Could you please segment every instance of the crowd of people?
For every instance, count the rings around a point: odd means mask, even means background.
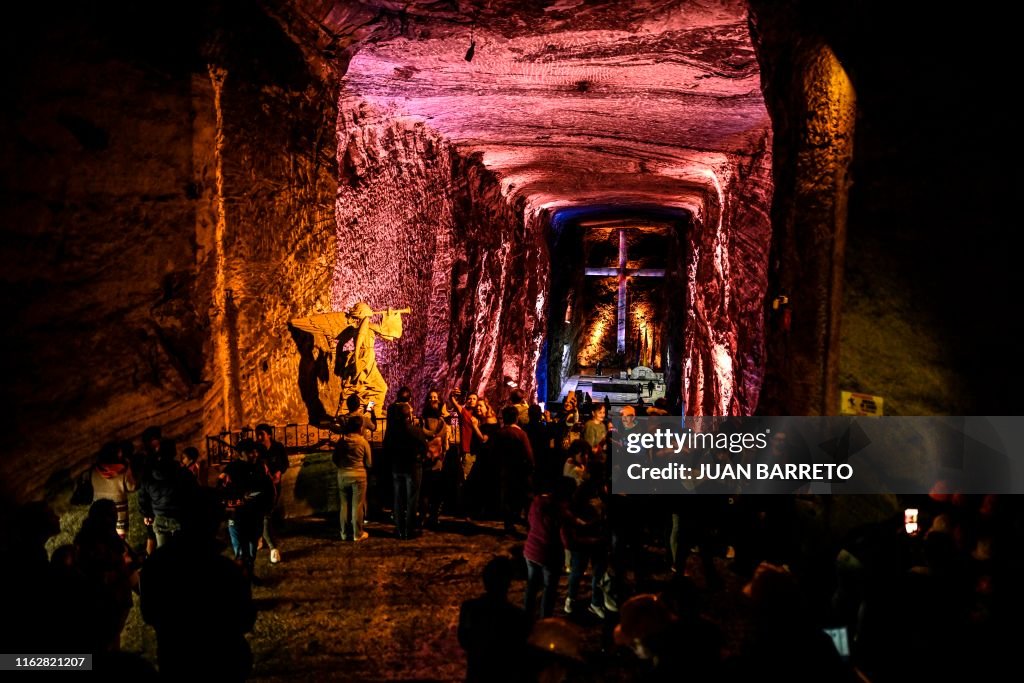
[[[254,438],[242,438],[235,447],[235,456],[224,466],[215,482],[209,482],[208,463],[195,447],[185,447],[179,456],[174,441],[163,437],[159,427],[150,427],[142,435],[142,449],[135,451],[131,442],[111,443],[103,447],[91,472],[92,500],[111,500],[117,512],[116,533],[124,540],[129,532],[128,494],[136,489],[146,539],[144,553],[148,555],[181,532],[192,511],[198,489],[213,484],[228,519],[228,530],[235,556],[244,570],[251,575],[257,544],[264,545],[269,551],[271,564],[281,560],[274,529],[282,477],[289,463],[284,446],[274,438],[274,427],[264,423],[254,428]]]
[[[493,633],[521,632],[520,619],[552,631],[551,617],[619,624],[606,646],[623,645],[633,650],[656,678],[683,673],[694,679],[771,672],[781,678],[822,681],[850,679],[854,662],[879,680],[894,680],[933,665],[944,650],[956,644],[985,642],[990,655],[1007,613],[992,600],[997,555],[1020,557],[1015,549],[1021,522],[1019,505],[1009,498],[935,495],[901,502],[921,508],[924,522],[913,534],[903,527],[901,509],[885,520],[855,526],[843,537],[823,532],[821,526],[835,516],[834,501],[797,482],[780,491],[748,491],[721,481],[701,481],[673,496],[614,496],[609,483],[612,470],[640,458],[655,466],[674,457],[689,464],[729,462],[730,453],[714,448],[626,456],[622,444],[641,416],[668,416],[671,409],[667,400],[616,407],[568,394],[555,412],[527,402],[520,391],[512,391],[499,411],[478,394],[451,392],[446,402],[432,391],[418,414],[406,388],[388,409],[387,435],[371,483],[386,491],[386,473],[392,475],[395,536],[405,539],[436,524],[439,509],[457,518],[500,520],[507,536],[522,539],[524,595],[521,611]],[[707,595],[742,588],[750,608],[739,650],[691,649],[686,643],[722,643],[722,628],[700,616],[698,606]],[[487,604],[499,614],[510,614],[501,586],[485,576],[488,594],[466,612],[471,622]],[[781,463],[800,454],[781,432],[771,440],[764,456]],[[487,652],[510,639],[502,635],[486,644],[467,634],[464,645]],[[498,680],[515,656],[477,680]],[[897,637],[895,624],[912,625],[913,637]],[[663,569],[673,578],[666,586],[657,583]],[[1015,591],[1005,577],[1000,584],[1005,596]],[[700,592],[690,582],[690,573],[700,578]],[[643,593],[656,586],[658,595]]]
[[[627,587],[619,582],[617,625],[596,630],[593,617],[578,618],[573,607],[579,569],[591,558],[591,605],[600,605],[605,595],[596,554],[573,556],[564,611],[535,621],[533,589],[542,585],[541,614],[550,614],[558,590],[558,556],[538,553],[527,544],[526,609],[508,602],[510,577],[517,574],[511,558],[497,558],[484,569],[485,595],[463,603],[458,633],[468,659],[467,681],[559,680],[736,681],[755,679],[801,681],[999,680],[1013,663],[1022,595],[1017,573],[1021,567],[1021,510],[1019,501],[995,497],[934,494],[913,501],[926,521],[914,530],[899,515],[858,526],[840,538],[828,540],[794,518],[800,505],[810,517],[828,513],[823,502],[789,496],[754,504],[752,526],[734,536],[726,518],[700,517],[734,503],[707,501],[686,510],[687,528],[702,531],[686,540],[715,561],[674,572],[640,576],[641,564],[622,563],[616,569],[638,573]],[[545,517],[571,519],[573,507],[560,492],[541,496],[540,515],[530,521],[550,537]],[[658,518],[647,508],[645,522],[634,516],[648,543],[656,543]],[[754,563],[735,562],[735,548],[717,545],[736,541]]]
[[[438,391],[430,391],[420,409],[415,408],[410,390],[403,386],[386,412],[386,429],[379,454],[373,455],[369,443],[380,421],[356,402],[350,403],[337,428],[342,435],[335,445],[334,462],[339,468],[339,488],[342,493],[341,538],[365,539],[363,527],[368,499],[376,500],[379,508],[391,508],[398,539],[407,539],[436,526],[442,509],[446,515],[464,519],[501,519],[505,533],[522,538],[531,503],[537,493],[552,492],[564,477],[578,484],[592,479],[594,486],[606,488],[611,440],[606,405],[589,403],[582,418],[575,394],[570,394],[554,416],[537,404],[529,404],[521,391],[513,390],[501,410],[495,410],[485,397],[453,390],[444,400]]]
[[[59,520],[46,502],[19,507],[6,522],[0,544],[8,561],[4,571],[4,584],[14,588],[2,635],[4,646],[16,652],[72,652],[93,654],[96,671],[145,679],[157,673],[143,658],[120,653],[120,638],[137,594],[142,617],[156,632],[160,676],[168,681],[209,674],[228,680],[244,680],[251,670],[252,658],[245,635],[255,623],[256,612],[252,600],[253,568],[258,544],[266,544],[272,564],[281,561],[274,528],[281,478],[288,467],[288,457],[270,425],[260,424],[254,431],[255,439],[243,439],[236,445],[237,454],[213,482],[197,448],[185,447],[179,456],[174,440],[163,437],[159,426],[146,429],[139,450],[129,440],[103,446],[93,466],[80,481],[90,507],[73,540],[46,553],[47,541],[61,532]],[[225,523],[235,559],[223,556],[218,536]],[[129,495],[135,491],[141,520],[130,519]],[[132,525],[141,523],[141,533],[130,534]],[[129,540],[139,535],[143,539],[136,547]]]
[[[938,495],[910,501],[922,514],[913,532],[898,517],[855,527],[842,538],[813,530],[834,514],[828,496],[750,495],[727,489],[712,495],[630,496],[613,494],[609,481],[624,433],[636,427],[638,415],[668,415],[664,398],[648,406],[611,406],[568,395],[553,412],[513,390],[498,411],[476,393],[431,391],[416,411],[411,391],[403,387],[383,420],[352,397],[338,420],[332,458],[337,470],[341,540],[361,544],[371,536],[365,525],[369,500],[376,530],[390,523],[399,542],[438,528],[440,519],[494,520],[522,559],[495,558],[484,571],[485,594],[462,605],[458,636],[467,653],[467,681],[591,680],[607,662],[586,655],[581,628],[599,627],[602,654],[631,653],[625,678],[706,680],[761,675],[796,680],[852,680],[854,663],[871,680],[900,680],[924,670],[938,674],[952,666],[942,655],[971,648],[981,655],[956,659],[976,667],[999,658],[1020,592],[1008,570],[1020,556],[1021,509],[1011,498]],[[146,663],[117,656],[119,638],[137,593],[143,618],[157,630],[159,670],[172,678],[211,672],[240,681],[253,663],[245,635],[256,619],[251,593],[256,555],[262,543],[272,564],[283,560],[275,526],[288,458],[271,425],[261,424],[235,447],[235,455],[212,478],[196,448],[177,449],[156,427],[145,431],[139,450],[127,441],[102,447],[89,474],[93,502],[73,541],[46,554],[45,542],[60,530],[46,505],[25,506],[5,529],[6,584],[18,586],[4,640],[13,652],[45,641],[50,649],[98,653],[111,667],[144,667]],[[739,626],[706,616],[709,598],[733,591],[749,604]],[[145,544],[130,546],[129,494],[136,490]],[[224,557],[214,538],[225,526],[235,561]],[[522,604],[509,603],[510,586],[523,581]],[[382,446],[370,447],[371,436],[386,425]],[[683,454],[692,459],[717,457],[710,452]]]

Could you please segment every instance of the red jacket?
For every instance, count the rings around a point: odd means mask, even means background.
[[[529,511],[529,520],[530,526],[524,549],[526,559],[550,568],[560,568],[564,566],[564,550],[567,538],[567,528],[571,520],[567,507],[563,504],[558,502],[548,493],[534,498]]]

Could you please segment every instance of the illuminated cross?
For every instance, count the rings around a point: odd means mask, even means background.
[[[608,277],[618,277],[617,314],[617,350],[620,354],[625,352],[627,303],[627,291],[626,286],[628,277],[664,277],[666,271],[662,269],[627,269],[627,248],[626,229],[619,228],[618,233],[619,240],[618,263],[618,268],[585,268],[585,274],[589,276]]]

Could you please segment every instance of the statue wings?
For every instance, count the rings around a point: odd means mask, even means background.
[[[306,317],[291,319],[290,324],[296,328],[312,334],[317,347],[326,352],[333,352],[333,344],[343,330],[350,326],[345,312],[330,312]]]
[[[306,317],[291,319],[290,324],[296,328],[308,332],[313,335],[316,346],[326,352],[333,352],[334,343],[342,332],[351,325],[345,312],[329,312]],[[403,309],[388,309],[384,311],[375,311],[374,315],[381,315],[381,323],[370,325],[373,331],[389,341],[396,340],[402,336],[403,328],[402,314],[409,313],[409,308]]]

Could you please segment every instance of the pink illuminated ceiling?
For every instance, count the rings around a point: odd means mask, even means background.
[[[685,207],[699,214],[736,161],[762,143],[770,123],[761,96],[757,64],[747,29],[746,8],[743,2],[670,2],[651,0],[608,2],[565,0],[554,2],[324,2],[295,0],[294,6],[333,35],[350,57],[342,93],[434,127],[466,154],[480,154],[484,163],[501,176],[505,192],[525,197],[532,208],[599,203],[655,204]],[[476,43],[473,61],[464,60],[472,36]]]
[[[492,225],[470,222],[453,226],[464,238],[476,240],[518,223],[527,228],[524,244],[538,244],[539,230],[559,207],[635,210],[638,215],[652,207],[684,209],[693,215],[686,234],[686,303],[685,343],[679,359],[688,410],[694,414],[749,414],[757,404],[764,355],[762,306],[766,293],[772,192],[771,125],[761,94],[758,64],[749,33],[746,3],[735,0],[265,0],[277,17],[320,71],[340,76],[339,137],[346,175],[346,193],[368,193],[352,200],[359,216],[340,207],[338,215],[341,233],[367,225],[366,211],[384,213],[387,226],[407,224],[393,210],[395,203],[410,205],[435,190],[443,201],[449,181],[465,183],[478,202],[493,185],[473,181],[475,165],[452,164],[451,151],[479,161],[494,173],[509,210]],[[507,286],[508,241],[497,255],[500,268],[490,268],[476,320],[457,323],[456,329],[489,329],[471,340],[464,370],[477,388],[486,385],[499,347],[505,352],[504,375],[532,376],[544,334],[520,334],[503,347],[493,335],[517,327],[505,319],[501,290]],[[536,313],[520,311],[530,330],[543,331],[545,281],[539,283]],[[364,176],[368,157],[380,157],[380,177],[372,184]],[[415,183],[426,177],[438,187],[420,189]],[[434,145],[438,136],[444,141],[442,154]],[[464,59],[473,40],[473,60]],[[410,235],[424,231],[421,219]],[[444,360],[448,345],[434,355]]]

